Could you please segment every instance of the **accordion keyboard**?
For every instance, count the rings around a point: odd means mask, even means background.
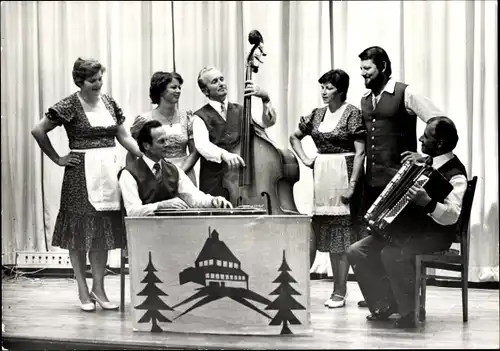
[[[398,171],[371,206],[365,215],[365,219],[372,228],[381,230],[393,222],[396,218],[408,204],[407,194],[409,190],[414,184],[425,185],[429,178],[428,173],[429,168],[425,164],[420,165],[407,161]]]
[[[404,196],[396,203],[392,209],[390,209],[382,220],[384,224],[381,223],[381,227],[382,229],[394,221],[394,220],[407,205],[409,201],[407,197],[408,192],[406,192]],[[426,175],[421,175],[421,177],[414,183],[421,186],[424,186],[428,179],[429,179]]]

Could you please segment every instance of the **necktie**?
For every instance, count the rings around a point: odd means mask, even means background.
[[[221,114],[225,119],[226,117],[226,108],[224,102],[221,102]]]
[[[377,98],[372,92],[372,103],[373,111],[376,107],[378,102],[377,99]]]
[[[159,163],[155,163],[153,167],[154,173],[156,180],[160,180],[161,178],[161,172],[160,165]]]

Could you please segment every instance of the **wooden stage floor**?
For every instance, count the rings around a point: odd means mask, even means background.
[[[348,299],[346,307],[341,309],[329,309],[322,305],[331,291],[332,283],[328,280],[311,280],[311,322],[313,330],[312,336],[230,336],[165,333],[132,332],[129,297],[127,291],[125,312],[105,312],[98,308],[96,313],[80,312],[76,283],[73,279],[10,277],[2,281],[2,298],[4,331],[2,338],[4,347],[12,350],[17,345],[19,349],[163,349],[171,348],[180,349],[356,349],[379,348],[449,348],[453,349],[474,348],[486,348],[499,349],[499,290],[469,289],[469,323],[462,323],[461,290],[456,288],[429,286],[427,301],[427,322],[416,330],[395,330],[389,322],[369,322],[364,318],[368,313],[368,309],[357,307],[357,302],[362,297],[356,282],[348,282]],[[119,276],[106,276],[107,291],[111,300],[119,303]]]

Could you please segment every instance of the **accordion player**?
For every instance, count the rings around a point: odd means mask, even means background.
[[[421,185],[432,198],[438,201],[442,202],[454,187],[435,169],[431,166],[432,162],[432,158],[428,157],[422,161],[408,161],[401,167],[371,206],[366,213],[364,217],[368,224],[368,229],[373,232],[377,233],[390,240],[390,237],[385,229],[392,224],[409,203],[407,195],[410,188],[415,184]]]

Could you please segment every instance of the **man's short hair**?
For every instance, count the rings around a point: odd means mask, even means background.
[[[145,150],[143,144],[144,143],[152,144],[153,142],[152,136],[151,134],[151,130],[155,128],[162,127],[162,125],[160,121],[156,120],[149,120],[143,125],[139,131],[137,138],[137,142],[140,150],[142,151],[140,152],[145,152]]]
[[[216,68],[212,66],[207,66],[203,68],[199,72],[197,80],[200,90],[202,90],[207,87],[206,86],[205,82],[203,81],[202,76],[207,72]]]
[[[385,70],[384,74],[390,79],[392,72],[391,62],[388,55],[384,49],[378,46],[372,46],[362,51],[358,56],[362,60],[372,60],[380,72],[384,67],[384,61],[385,63]]]
[[[427,122],[428,125],[433,124],[434,128],[434,138],[438,139],[443,141],[442,151],[446,153],[454,150],[456,146],[459,139],[456,127],[453,121],[449,118],[445,116],[438,116],[430,118]]]

